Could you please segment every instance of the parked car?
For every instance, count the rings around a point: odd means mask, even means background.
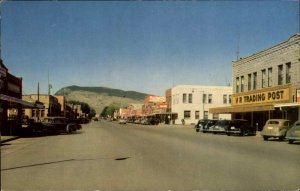
[[[300,141],[300,121],[296,121],[287,132],[285,137],[291,145],[294,141]]]
[[[128,122],[124,119],[120,119],[118,123],[121,124],[126,124]]]
[[[213,130],[214,125],[216,124],[218,120],[208,120],[206,124],[202,127],[202,132],[204,133],[208,132],[212,132]]]
[[[247,120],[241,119],[233,119],[235,120],[231,120],[230,125],[227,129],[226,132],[227,135],[229,136],[233,134],[236,134],[241,136],[248,135],[256,135],[256,128],[252,126],[251,125]]]
[[[44,118],[40,125],[42,129],[46,130],[49,133],[61,133],[59,132],[70,133],[74,132],[77,130],[81,129],[81,125],[77,123],[73,122],[69,122],[65,117],[47,117],[45,118]]]
[[[231,124],[231,120],[220,120],[218,121],[217,121],[215,125],[212,127],[212,131],[214,134],[219,133],[226,133],[226,131]]]
[[[199,120],[195,126],[196,132],[198,132],[203,129],[203,128],[206,124],[208,121],[207,119],[203,119]]]
[[[269,119],[265,124],[261,133],[263,139],[267,141],[268,139],[273,137],[274,138],[278,138],[279,140],[283,140],[290,125],[290,121],[289,120],[281,119]]]

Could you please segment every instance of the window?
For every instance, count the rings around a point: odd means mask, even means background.
[[[214,113],[213,115],[213,119],[216,120],[220,119],[219,118],[219,114]]]
[[[225,93],[223,96],[223,104],[227,104],[227,95]]]
[[[291,63],[289,62],[290,63],[286,63],[286,83],[291,83]]]
[[[36,112],[33,108],[32,113],[32,117],[35,117],[36,116]]]
[[[204,119],[208,119],[208,111],[204,111]]]
[[[184,119],[190,119],[191,115],[191,111],[185,110],[184,113]]]
[[[186,99],[187,99],[185,92],[183,95],[183,99],[182,102],[185,103],[186,103]]]
[[[251,89],[251,80],[252,82],[251,76],[252,78],[251,74],[248,74],[248,91],[252,90]]]
[[[241,76],[241,92],[244,92],[244,76]]]
[[[42,118],[45,117],[45,110],[41,110],[41,116]]]
[[[278,85],[283,85],[283,65],[279,65],[278,68]]]
[[[207,95],[205,94],[203,94],[203,103],[206,103]]]
[[[253,73],[253,90],[256,90],[257,86],[257,73],[255,73],[257,72]]]
[[[228,101],[230,105],[231,103],[231,95],[229,95],[229,100]]]
[[[188,103],[192,103],[192,94],[189,94],[188,97]]]
[[[264,69],[260,72],[262,72],[262,86],[261,84],[262,88],[266,87],[266,70]]]
[[[271,87],[272,85],[272,68],[268,68],[268,87]]]
[[[211,104],[212,102],[212,94],[209,94],[208,97],[208,103]]]
[[[200,119],[200,112],[199,111],[195,111],[195,119]]]
[[[240,81],[239,83],[239,77],[237,77],[236,80],[236,93],[239,93],[239,85]]]

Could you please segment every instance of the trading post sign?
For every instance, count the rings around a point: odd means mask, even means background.
[[[260,91],[242,94],[236,94],[232,95],[232,105],[237,105],[256,104],[266,103],[281,102],[288,102],[290,99],[290,87],[286,87],[284,88],[271,89],[264,91]]]

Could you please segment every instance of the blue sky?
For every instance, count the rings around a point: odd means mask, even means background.
[[[32,1],[16,2],[7,1],[1,4],[1,46],[2,58],[10,73],[23,78],[23,94],[36,93],[38,82],[42,93],[47,93],[48,71],[53,93],[63,87],[71,85],[88,86],[101,86],[141,92],[163,96],[166,89],[178,84],[211,85],[224,85],[231,82],[231,63],[237,56],[237,47],[239,42],[240,57],[247,56],[286,40],[297,31],[298,1],[236,1],[158,2],[149,2],[141,1],[137,2],[81,1],[48,1],[36,2]]]

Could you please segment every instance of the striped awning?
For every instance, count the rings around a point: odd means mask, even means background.
[[[45,106],[41,103],[35,103],[24,101],[21,99],[20,99],[13,97],[2,94],[0,94],[0,99],[1,101],[5,101],[15,103],[21,104],[23,107],[24,108],[32,108],[43,109],[44,107]]]

